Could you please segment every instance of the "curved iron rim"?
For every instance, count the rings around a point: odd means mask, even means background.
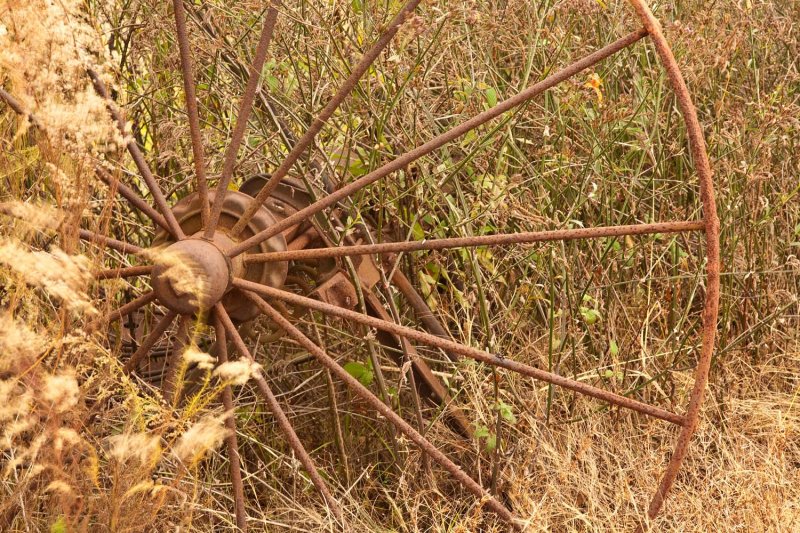
[[[674,451],[657,490],[652,499],[648,509],[649,518],[655,518],[663,506],[666,497],[688,452],[690,441],[698,425],[700,410],[705,394],[715,343],[720,291],[720,267],[719,220],[716,207],[712,173],[702,129],[687,86],[673,53],[664,35],[660,24],[644,0],[629,0],[651,38],[667,75],[686,127],[695,168],[698,175],[705,228],[707,265],[706,270],[706,290],[703,317],[702,347],[695,374],[695,379],[685,417],[686,421],[680,432]]]

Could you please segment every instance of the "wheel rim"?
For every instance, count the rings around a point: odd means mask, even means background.
[[[675,448],[647,512],[651,519],[658,514],[684,460],[699,417],[714,348],[719,296],[719,223],[716,212],[712,174],[700,125],[679,67],[655,17],[641,0],[630,1],[644,27],[597,51],[352,182],[278,220],[264,207],[325,125],[421,1],[411,0],[404,5],[335,93],[273,174],[264,180],[253,196],[228,191],[278,17],[276,2],[266,10],[259,40],[216,189],[209,189],[183,1],[172,0],[195,167],[196,193],[191,211],[199,217],[199,228],[188,225],[182,211],[186,204],[170,206],[140,148],[132,140],[125,145],[153,198],[154,208],[106,169],[96,168],[98,177],[163,231],[150,250],[81,228],[80,239],[147,260],[143,265],[105,270],[97,274],[97,280],[146,276],[152,279],[153,289],[90,324],[93,330],[157,302],[168,309],[124,366],[126,371],[134,371],[174,322],[180,323],[180,343],[188,342],[188,323],[198,315],[215,329],[219,362],[228,361],[228,342],[244,360],[255,360],[234,322],[250,320],[253,310],[267,317],[436,462],[501,518],[520,527],[511,512],[331,357],[278,310],[276,302],[284,302],[387,332],[401,339],[411,340],[556,385],[681,426]],[[283,286],[290,261],[393,254],[402,252],[681,232],[704,231],[706,244],[706,290],[703,311],[702,346],[688,405],[682,415],[437,336],[285,290]],[[664,68],[686,126],[703,207],[703,220],[505,234],[292,250],[283,236],[349,197],[489,121],[500,116],[644,38],[649,36]],[[343,522],[343,513],[262,374],[258,373],[253,379],[287,441],[336,519]],[[226,419],[232,434],[226,441],[230,461],[237,525],[246,530],[245,501],[234,420]],[[161,258],[164,250],[179,257],[179,263],[194,265],[193,275],[206,285],[196,293],[184,292],[165,273],[172,263]],[[124,133],[125,122],[99,77],[89,71],[97,93],[108,100],[110,112]],[[165,377],[164,398],[173,404],[180,395],[174,390],[174,376]],[[239,207],[230,224],[222,224],[231,199],[239,198]],[[11,95],[0,89],[0,96],[16,113],[27,113]],[[234,407],[232,390],[228,385],[221,394],[226,411]],[[270,276],[249,275],[251,267]]]

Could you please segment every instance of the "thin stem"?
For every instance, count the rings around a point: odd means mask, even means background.
[[[680,425],[684,424],[684,417],[657,407],[577,381],[474,348],[394,323],[378,319],[323,302],[241,279],[236,277],[233,283],[237,288],[280,300],[296,305],[303,306],[334,316],[346,319],[396,334],[421,343],[448,351],[452,351],[490,365],[503,368],[586,395]]]
[[[539,242],[640,235],[704,230],[705,224],[701,221],[687,221],[588,228],[584,228],[468,237],[385,243],[272,252],[245,255],[245,262],[262,262],[301,261],[336,257],[431,250],[485,246],[493,246]]]
[[[350,74],[336,93],[315,118],[305,133],[295,144],[289,154],[274,172],[269,180],[249,204],[242,217],[232,229],[233,235],[238,235],[248,222],[306,150],[311,146],[316,136],[336,110],[357,85],[360,79],[396,34],[400,27],[417,6],[421,0],[409,0],[398,12],[386,28],[384,32],[353,68]]]
[[[233,247],[228,252],[231,257],[238,255],[292,226],[306,220],[322,210],[357,192],[372,183],[400,169],[468,132],[529,100],[643,38],[647,33],[645,29],[640,29],[589,55],[510,98],[485,111],[395,159],[344,187],[258,233]]]
[[[235,505],[235,511],[237,527],[243,532],[247,532],[247,515],[245,505],[244,487],[242,481],[236,423],[235,417],[233,413],[224,420],[230,434],[226,438],[226,443],[233,494]],[[219,364],[228,363],[227,338],[225,328],[215,312],[214,317],[214,328],[216,335],[216,350]],[[234,408],[232,390],[230,385],[226,385],[222,392],[223,406],[226,412],[231,412]]]
[[[209,221],[205,228],[204,237],[212,238],[218,223],[228,186],[232,177],[239,149],[245,133],[269,46],[273,35],[278,13],[277,8],[278,1],[273,1],[267,11],[261,33],[254,60],[249,69],[249,76],[245,90],[240,103],[235,126],[230,142],[225,153],[220,181],[217,187]]]

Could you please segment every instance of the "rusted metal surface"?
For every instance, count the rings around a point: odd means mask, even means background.
[[[387,331],[421,343],[445,350],[452,351],[490,365],[500,367],[586,395],[680,425],[684,425],[684,417],[657,407],[634,400],[596,387],[523,364],[510,359],[394,323],[385,321],[288,292],[252,283],[245,280],[235,279],[233,284],[242,290],[249,291],[293,304],[308,307],[335,316]]]
[[[183,315],[193,315],[203,310],[211,309],[226,293],[230,285],[232,274],[230,261],[218,247],[206,240],[191,238],[173,243],[157,256],[151,279],[153,289],[159,302],[167,308]],[[176,269],[176,265],[180,265],[180,270]]]
[[[8,92],[1,88],[0,89],[0,99],[4,100],[9,107],[17,114],[27,118],[34,127],[41,127],[41,124],[35,116],[28,112],[20,102]]]
[[[153,268],[153,265],[143,265],[139,266],[135,266],[121,268],[107,269],[97,272],[94,276],[96,280],[126,278],[146,275],[150,274]]]
[[[181,396],[184,382],[181,376],[183,365],[183,354],[190,341],[190,330],[193,317],[187,314],[182,314],[179,319],[178,333],[169,353],[161,384],[162,395],[165,402],[172,407],[176,406]]]
[[[188,341],[188,325],[212,308],[219,359],[226,361],[228,340],[244,358],[253,358],[234,324],[264,314],[296,340],[322,364],[455,477],[460,484],[485,501],[486,506],[519,528],[508,508],[488,496],[485,490],[294,326],[300,313],[283,315],[272,306],[284,302],[378,329],[382,344],[398,346],[420,380],[441,403],[449,403],[448,392],[407,339],[462,356],[537,379],[681,426],[674,452],[647,513],[651,519],[658,514],[681,466],[697,424],[714,348],[719,295],[719,223],[715,207],[712,175],[697,115],[676,62],[656,19],[643,0],[630,0],[644,27],[589,55],[315,202],[286,176],[292,167],[312,145],[316,136],[420,2],[412,0],[405,4],[356,66],[274,173],[245,183],[246,192],[227,191],[256,95],[260,75],[275,26],[278,2],[273,1],[268,8],[231,139],[224,156],[220,187],[215,191],[208,188],[184,7],[181,0],[173,0],[176,26],[194,160],[197,191],[170,207],[135,140],[127,141],[128,150],[158,209],[153,209],[138,193],[100,167],[97,176],[132,206],[166,231],[158,232],[149,249],[166,246],[196,268],[191,277],[204,280],[204,291],[191,306],[165,276],[167,262],[146,265],[103,270],[94,275],[97,280],[150,275],[154,289],[87,325],[88,331],[141,310],[153,301],[169,308],[125,364],[125,371],[135,371],[178,317],[181,322],[181,340],[172,344],[172,363],[166,370],[174,374],[181,356],[180,344]],[[394,243],[364,244],[351,239],[346,246],[330,247],[331,238],[313,228],[312,217],[355,193],[631,45],[649,35],[665,69],[687,128],[692,158],[698,174],[704,220],[508,234]],[[391,281],[405,297],[429,333],[400,325],[395,307],[391,316],[370,289],[387,282],[372,255],[478,246],[488,246],[705,230],[707,263],[702,346],[689,403],[684,416],[453,341],[402,272],[392,266]],[[278,426],[333,513],[343,525],[341,509],[318,472],[262,374],[253,379],[275,418]],[[310,261],[324,276],[315,278],[317,300],[283,290],[289,261]],[[238,528],[246,528],[245,501],[234,421],[226,422],[233,433],[227,440]],[[126,253],[143,255],[144,248],[81,228],[79,238]],[[125,136],[125,121],[96,72],[88,70],[96,90],[108,103],[109,112]],[[42,126],[17,100],[0,88],[0,97],[16,112],[28,117],[33,125]],[[341,270],[341,257],[352,257],[358,280],[350,280]],[[355,288],[363,289],[369,315],[353,311],[358,295]],[[170,388],[176,376],[169,374],[162,383],[167,400],[175,404]],[[224,388],[222,398],[226,410],[234,407],[231,387]],[[470,424],[460,411],[455,411],[458,425],[468,434]]]
[[[129,359],[124,365],[124,370],[127,374],[137,369],[140,362],[147,356],[158,341],[171,325],[177,317],[177,313],[173,311],[169,311],[156,325]]]
[[[121,306],[111,311],[107,314],[90,323],[87,327],[88,332],[94,331],[102,325],[106,325],[120,319],[154,301],[156,298],[155,292],[150,291]]]
[[[686,126],[694,166],[698,176],[705,226],[707,264],[706,269],[706,289],[703,313],[703,328],[701,352],[695,372],[695,379],[685,416],[686,422],[679,435],[674,451],[658,488],[648,508],[648,517],[653,518],[658,514],[688,452],[689,444],[698,424],[700,408],[704,397],[714,349],[719,305],[720,281],[719,221],[716,208],[713,180],[713,175],[707,153],[702,128],[697,117],[697,113],[677,62],[657,20],[643,0],[629,0],[649,34],[669,79],[670,85],[676,97],[678,106]]]
[[[96,167],[95,172],[98,178],[105,183],[111,189],[128,201],[131,205],[147,216],[153,221],[167,231],[171,230],[163,216],[148,204],[139,194],[116,178],[112,174],[100,167]]]
[[[166,221],[167,220],[148,204],[133,190],[118,180],[106,170],[100,166],[95,166],[94,169],[97,176],[102,181],[112,190],[127,200],[130,204],[166,230],[170,232],[170,228]],[[0,88],[0,100],[5,101],[10,108],[17,113],[26,117],[30,120],[31,124],[38,128],[42,126],[41,122],[32,114],[25,109],[19,101],[6,91]]]
[[[425,360],[420,357],[415,348],[407,339],[384,330],[378,330],[376,337],[381,344],[394,349],[394,352],[389,351],[389,355],[394,359],[398,367],[402,369],[404,364],[404,356],[407,356],[412,368],[412,378],[416,382],[411,386],[416,386],[422,396],[432,401],[443,408],[447,420],[453,428],[464,437],[471,438],[474,431],[473,425],[462,410],[455,404],[446,387],[439,378],[434,375],[432,370]],[[364,290],[364,296],[368,311],[373,317],[389,322],[394,322],[390,314],[374,293]]]
[[[476,482],[431,443],[356,379],[352,376],[324,351],[287,320],[276,310],[260,297],[254,294],[250,293],[249,297],[258,305],[262,312],[282,328],[310,353],[315,356],[320,363],[328,369],[378,412],[385,417],[428,455],[444,468],[463,486],[483,501],[487,507],[509,523],[514,524],[520,529],[519,523],[515,521],[512,513],[501,503],[490,495]]]
[[[705,222],[687,221],[685,222],[673,222],[559,230],[534,232],[526,232],[458,238],[449,238],[415,241],[396,242],[362,245],[321,248],[245,255],[245,262],[275,262],[376,254],[380,254],[484,246],[498,246],[539,242],[572,240],[663,233],[671,233],[704,230]]]
[[[236,123],[224,157],[221,179],[216,191],[215,200],[215,206],[212,210],[210,221],[205,229],[205,238],[210,238],[217,226],[224,198],[228,191],[228,186],[232,177],[238,151],[244,136],[268,50],[273,35],[278,13],[277,9],[278,1],[272,1],[267,11],[253,62],[249,68],[249,77],[236,117]],[[249,223],[249,218],[234,230],[234,234],[242,230]],[[249,216],[254,215],[259,209],[253,209]]]
[[[236,525],[242,532],[247,533],[247,516],[245,502],[244,487],[241,474],[240,459],[232,389],[230,385],[226,385],[222,392],[222,400],[225,411],[232,414],[224,420],[229,433],[225,440],[235,507]],[[228,363],[227,335],[224,327],[219,317],[214,313],[214,329],[216,336],[215,351],[219,364]]]
[[[340,505],[330,492],[325,482],[320,475],[312,459],[308,454],[283,410],[271,390],[265,378],[260,373],[253,378],[259,391],[264,398],[278,425],[285,438],[311,479],[313,484],[320,493],[340,523],[344,523],[343,515]],[[224,308],[220,303],[214,307],[214,314],[221,323],[232,343],[241,356],[251,361],[254,359]],[[278,313],[284,321],[283,317]]]
[[[314,293],[320,300],[339,307],[350,309],[354,309],[358,300],[356,291],[349,279],[344,273],[339,271],[317,288]]]
[[[307,219],[324,209],[330,207],[384,177],[403,168],[420,158],[445,145],[468,132],[537,96],[551,88],[636,42],[647,35],[647,30],[640,29],[593,53],[535,84],[527,89],[466,121],[429,141],[407,152],[366,175],[332,193],[293,215],[283,220],[276,225],[242,242],[230,252],[233,256],[246,251],[283,230]]]
[[[196,87],[191,57],[183,0],[172,0],[180,58],[187,113],[190,130],[191,143],[194,161],[196,188],[202,204],[201,210],[203,222],[207,224],[210,213],[209,197],[202,138],[199,121],[199,116],[197,104]],[[213,234],[213,227],[209,226]]]
[[[118,251],[122,253],[131,254],[140,254],[145,250],[138,246],[115,239],[84,229],[79,229],[78,234],[79,238],[97,245],[107,247]]]
[[[449,338],[448,332],[435,316],[430,308],[408,279],[399,268],[394,268],[391,277],[391,282],[401,293],[412,308],[417,318],[429,333],[444,338]],[[458,356],[450,351],[446,352],[452,361],[458,360]]]
[[[353,263],[355,266],[356,274],[361,284],[365,289],[370,290],[374,288],[381,279],[381,269],[371,256],[367,255],[354,257]]]
[[[294,164],[311,145],[315,137],[348,95],[354,90],[360,79],[396,34],[400,27],[419,4],[421,0],[409,0],[398,12],[369,50],[365,53],[357,64],[351,69],[350,74],[336,93],[315,118],[303,136],[296,142],[287,156],[245,211],[241,221],[233,229],[233,234],[237,235],[253,215],[287,174]]]
[[[229,237],[229,229],[240,217],[251,197],[238,191],[228,191],[224,198],[220,212],[217,229],[209,239],[206,235],[201,216],[201,198],[195,193],[188,195],[177,202],[172,209],[184,233],[195,238],[202,236],[216,243],[218,247],[226,251],[236,243]],[[276,263],[272,265],[247,265],[243,277],[252,281],[278,287],[283,286],[288,274],[288,264]],[[258,311],[236,291],[225,293],[223,303],[232,319],[238,323],[253,319],[258,315]],[[276,224],[276,218],[269,210],[262,208],[250,221],[243,235],[252,235]],[[283,233],[263,242],[259,245],[263,253],[286,250],[286,240]],[[160,231],[156,236],[151,246],[156,247],[167,244],[171,241],[169,234]],[[213,209],[217,204],[215,189],[211,189]],[[232,258],[232,267],[236,270],[238,262],[236,258]]]

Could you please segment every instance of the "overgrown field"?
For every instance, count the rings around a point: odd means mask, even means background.
[[[84,70],[91,65],[109,85],[171,204],[195,190],[194,167],[171,3],[148,0],[0,0],[0,85],[37,116],[33,125],[0,103],[0,531],[235,531],[220,391],[233,381],[238,433],[251,531],[337,531],[330,514],[253,388],[206,370],[180,405],[166,405],[153,383],[125,373],[120,324],[92,332],[92,320],[147,290],[147,278],[95,282],[95,271],[136,264],[137,258],[78,240],[79,226],[146,248],[154,237],[153,227],[95,178],[94,165],[105,164],[145,197],[148,192]],[[722,281],[717,347],[699,429],[664,510],[650,526],[656,531],[800,531],[800,28],[800,2],[683,0],[655,5],[698,109],[712,163],[721,225]],[[334,244],[366,222],[381,239],[408,240],[699,219],[701,203],[682,121],[654,50],[646,39],[379,182],[347,200],[337,220],[318,222]],[[702,232],[403,254],[399,264],[456,340],[681,413],[685,408],[699,351],[706,259]],[[380,381],[388,383],[387,399],[409,423],[422,423],[426,436],[536,531],[633,531],[640,523],[675,443],[675,427],[507,372],[419,347],[473,425],[471,437],[458,435],[433,404],[416,410],[408,380],[383,349],[375,356],[374,334],[313,312],[298,317],[299,327],[377,393]],[[516,0],[445,2],[423,2],[290,173],[317,196],[351,181],[639,27],[627,2],[604,0]],[[506,526],[345,387],[328,376],[306,351],[264,318],[242,328],[271,386],[343,508],[350,531],[505,531]],[[349,73],[349,69],[402,6],[399,1],[288,0],[281,5],[257,103],[234,173],[234,188],[256,173],[272,173]],[[206,164],[212,186],[218,178],[267,2],[210,0],[187,4]],[[210,329],[195,323],[192,364],[205,364]],[[395,290],[381,290],[404,324],[419,327],[414,314]]]

